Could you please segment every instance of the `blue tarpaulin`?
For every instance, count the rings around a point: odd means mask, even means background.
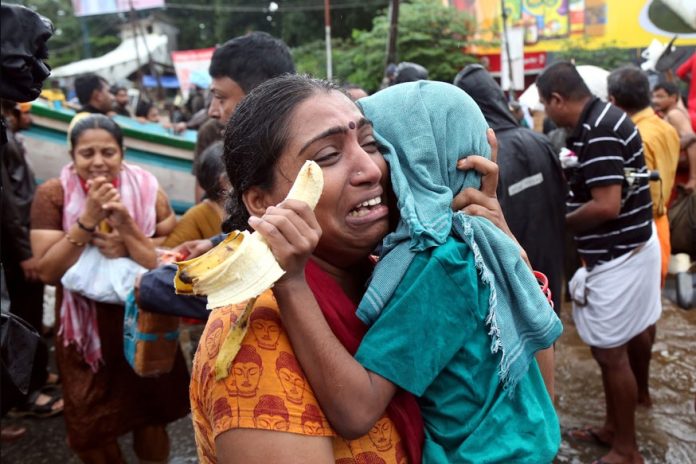
[[[159,76],[160,83],[163,88],[170,88],[175,89],[180,87],[177,77],[169,75]],[[158,86],[156,77],[151,75],[143,75],[142,80],[142,84],[146,87],[153,88]]]

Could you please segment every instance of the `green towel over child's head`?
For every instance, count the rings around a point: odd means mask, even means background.
[[[380,258],[365,295],[359,305],[356,315],[368,325],[375,321],[401,281],[416,253],[444,243],[450,234],[466,242],[474,252],[480,277],[491,289],[488,322],[492,353],[501,352],[500,379],[510,392],[525,373],[536,352],[549,346],[560,336],[562,325],[539,288],[536,279],[521,258],[519,246],[488,220],[451,211],[452,196],[467,187],[480,188],[480,175],[474,171],[462,172],[456,168],[457,160],[469,155],[481,155],[490,158],[490,149],[486,137],[487,123],[474,101],[462,90],[450,84],[428,81],[420,81],[392,86],[358,102],[368,119],[372,122],[377,140],[389,165],[392,187],[396,195],[400,219],[395,231],[386,236],[381,247]]]

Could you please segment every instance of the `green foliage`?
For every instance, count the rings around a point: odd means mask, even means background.
[[[425,66],[428,70],[431,79],[450,82],[462,67],[476,60],[462,52],[467,43],[467,37],[472,34],[475,26],[471,18],[465,14],[444,6],[437,0],[413,0],[400,6],[397,44],[399,61],[411,61]],[[389,24],[387,10],[374,17],[371,30],[354,30],[350,39],[341,39],[332,41],[334,72],[335,79],[359,85],[369,91],[378,90],[383,74],[386,57],[386,48]],[[325,46],[323,41],[319,40],[294,49],[294,56],[298,71],[322,77],[326,76]]]
[[[263,6],[269,3],[256,0],[167,0],[166,15],[179,30],[178,43],[181,49],[190,49],[211,47],[252,30],[261,30],[282,38],[291,46],[297,46],[324,38],[323,12],[321,3],[315,0],[320,8],[308,10],[295,8],[308,5],[306,0],[283,0],[278,11],[269,16]],[[128,20],[127,14],[113,14],[75,18],[71,0],[18,0],[20,4],[30,7],[53,21],[57,29],[49,44],[51,66],[56,67],[85,58],[81,22],[85,22],[89,33],[89,43],[93,56],[99,56],[116,47],[120,42],[118,26]],[[367,28],[380,5],[385,4],[389,0],[372,0],[350,8],[338,8],[332,11],[333,33],[336,38],[349,37],[354,28]],[[136,13],[140,16],[148,15],[149,11]]]
[[[561,51],[557,52],[553,55],[554,60],[574,60],[576,65],[592,65],[600,67],[607,70],[611,70],[621,66],[633,63],[639,57],[636,50],[632,49],[620,48],[615,43],[611,43],[601,49],[592,50],[588,48],[588,43],[580,43],[568,47]]]
[[[278,11],[270,14],[262,8],[255,9],[259,2],[252,0],[212,0],[207,2],[192,0],[167,0],[166,14],[179,30],[178,45],[183,49],[210,47],[251,30],[262,30],[282,38],[292,47],[298,70],[318,76],[325,76],[325,52],[322,2],[317,2],[317,9],[305,9],[308,0],[283,0]],[[431,78],[450,82],[459,69],[473,59],[461,52],[474,27],[471,18],[453,9],[443,6],[441,0],[414,0],[400,4],[398,44],[399,61],[414,61],[428,68]],[[350,81],[372,91],[379,87],[385,65],[388,22],[386,7],[388,0],[366,0],[358,4],[345,0],[336,0],[331,3],[338,8],[332,9],[332,23],[334,76],[341,81]],[[50,64],[55,67],[85,58],[82,34],[82,21],[87,25],[92,56],[99,56],[113,49],[120,43],[118,26],[127,20],[127,15],[115,14],[75,18],[71,0],[20,0],[21,3],[36,10],[53,21],[58,31],[49,42]],[[344,4],[350,4],[351,8],[339,8]],[[150,12],[139,12],[143,17]]]
[[[33,9],[51,20],[56,27],[56,31],[48,43],[49,51],[49,63],[52,67],[56,67],[85,58],[81,21],[84,21],[89,32],[89,44],[93,56],[99,56],[106,53],[116,47],[120,42],[118,35],[118,27],[122,21],[120,17],[112,15],[107,15],[79,18],[75,17],[71,0],[26,0],[18,3]]]

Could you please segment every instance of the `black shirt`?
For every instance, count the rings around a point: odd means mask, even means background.
[[[621,208],[618,217],[586,231],[576,234],[575,238],[580,255],[589,267],[609,261],[634,249],[647,241],[652,233],[652,204],[647,181],[627,182],[627,171],[642,173],[647,172],[640,135],[628,116],[618,108],[595,97],[586,104],[577,126],[567,140],[568,147],[575,152],[580,166],[571,170],[569,177],[571,192],[567,205],[568,212],[572,212],[592,199],[591,188],[615,184],[621,184]]]

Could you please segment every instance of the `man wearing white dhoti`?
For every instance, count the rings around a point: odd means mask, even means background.
[[[571,191],[567,204],[566,226],[573,231],[583,266],[571,281],[574,320],[581,338],[591,347],[593,356],[600,366],[606,400],[606,418],[603,427],[573,430],[572,438],[598,442],[611,448],[609,452],[597,460],[596,464],[643,463],[635,438],[635,410],[637,402],[637,376],[647,372],[650,358],[651,332],[661,312],[660,293],[660,250],[652,225],[652,204],[648,184],[626,180],[629,173],[647,173],[640,135],[628,116],[616,107],[593,96],[572,64],[567,62],[558,62],[546,69],[537,80],[540,98],[548,116],[559,126],[570,130],[566,146],[577,154],[578,166],[566,171]]]

